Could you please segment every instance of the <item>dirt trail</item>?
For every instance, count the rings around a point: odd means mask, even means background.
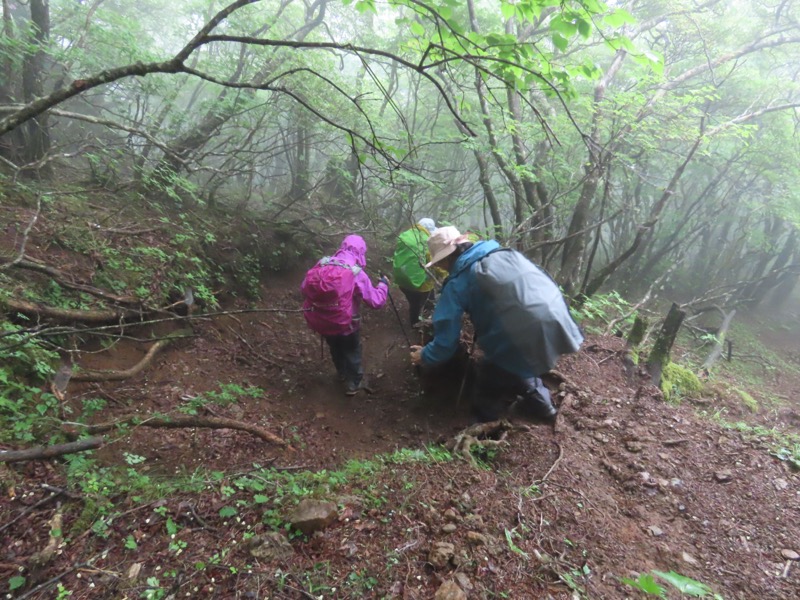
[[[69,572],[61,580],[76,598],[140,597],[147,587],[124,578],[132,564],[140,562],[145,575],[163,579],[168,571],[186,574],[175,590],[182,596],[205,598],[431,598],[443,581],[461,575],[469,598],[635,598],[639,594],[619,581],[653,569],[678,572],[708,584],[729,599],[786,599],[799,597],[800,565],[783,577],[782,549],[800,550],[800,476],[769,453],[763,441],[725,430],[696,414],[708,405],[669,405],[641,381],[629,382],[624,375],[621,339],[590,336],[582,351],[561,361],[558,368],[568,379],[557,401],[564,404],[555,428],[532,424],[514,434],[485,470],[461,462],[394,467],[373,484],[381,502],[369,509],[347,500],[336,524],[310,539],[293,539],[294,556],[281,561],[256,560],[237,549],[223,562],[226,570],[195,569],[192,564],[210,564],[212,555],[241,541],[241,532],[218,514],[231,501],[213,486],[200,495],[166,499],[162,505],[180,527],[180,539],[188,544],[181,554],[166,548],[163,518],[131,514],[116,519],[107,538],[84,532],[81,544],[70,542],[45,575],[53,577],[106,548],[107,554],[79,579]],[[125,452],[144,457],[151,473],[191,472],[198,468],[248,474],[256,463],[288,470],[339,468],[348,458],[368,458],[400,448],[417,448],[448,439],[471,422],[467,402],[454,403],[460,381],[451,379],[441,390],[420,393],[420,383],[409,366],[405,340],[391,308],[364,312],[364,359],[372,394],[343,395],[326,349],[321,360],[319,339],[304,326],[297,289],[301,276],[294,273],[271,278],[263,293],[263,307],[288,309],[286,313],[246,313],[196,323],[196,337],[175,343],[144,373],[121,383],[75,385],[68,400],[77,411],[83,398],[102,396],[110,400],[102,421],[137,410],[144,414],[170,411],[189,398],[228,383],[258,386],[265,394],[224,407],[210,406],[212,414],[257,423],[289,440],[293,448],[287,452],[239,431],[135,429],[130,435],[106,446],[98,455],[105,461],[121,463]],[[44,505],[2,532],[6,552],[0,576],[46,545],[52,506]],[[18,470],[24,479],[14,499],[1,500],[5,516],[18,515],[41,497],[38,482],[59,482],[46,466],[32,462]],[[125,368],[143,356],[147,345],[122,342],[107,353],[86,356],[84,367]],[[429,553],[435,542],[451,542],[459,559],[441,567],[432,567]],[[258,534],[271,530],[255,506],[241,504],[238,517]],[[138,541],[137,554],[125,551],[123,542],[131,535]],[[400,294],[394,295],[402,316],[405,306]],[[244,308],[245,302],[233,302],[227,309]],[[186,512],[187,502],[202,524]],[[77,526],[73,515],[64,530]]]

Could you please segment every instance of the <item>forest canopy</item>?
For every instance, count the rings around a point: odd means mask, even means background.
[[[553,274],[568,294],[580,300],[612,286],[631,295],[650,296],[666,286],[685,300],[731,307],[788,299],[800,274],[797,118],[800,27],[796,2],[729,1],[467,0],[238,0],[229,4],[214,1],[4,0],[0,60],[0,156],[4,190],[36,180],[43,194],[58,181],[96,185],[171,205],[234,216],[250,210],[271,221],[301,223],[309,232],[355,228],[394,233],[423,213],[516,245]]]

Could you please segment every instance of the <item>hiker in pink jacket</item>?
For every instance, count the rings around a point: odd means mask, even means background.
[[[303,305],[305,318],[309,327],[323,336],[328,344],[339,377],[345,382],[345,394],[354,395],[360,388],[363,380],[362,351],[360,336],[360,306],[362,301],[371,308],[380,308],[386,303],[389,284],[387,277],[383,277],[375,288],[365,272],[367,247],[363,238],[357,235],[349,235],[343,241],[338,251],[332,256],[323,257],[306,275],[301,287],[305,299]]]

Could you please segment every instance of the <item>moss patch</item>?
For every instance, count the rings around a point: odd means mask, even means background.
[[[695,374],[689,369],[675,363],[670,362],[664,368],[662,372],[661,389],[666,400],[672,402],[677,402],[683,397],[693,397],[699,395],[703,388],[703,384]]]
[[[738,388],[735,388],[735,392],[739,395],[743,402],[753,413],[757,413],[759,410],[759,405],[757,400],[751,395],[747,392]]]

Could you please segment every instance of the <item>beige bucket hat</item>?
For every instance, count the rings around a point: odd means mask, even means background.
[[[437,263],[451,254],[455,251],[458,244],[466,240],[466,236],[463,236],[456,227],[450,226],[438,227],[428,240],[428,246],[431,257],[431,261],[424,266],[428,268]]]

